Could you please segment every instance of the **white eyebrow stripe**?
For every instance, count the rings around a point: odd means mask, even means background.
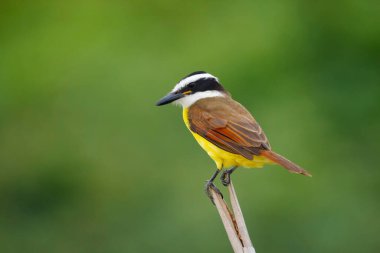
[[[190,83],[194,82],[200,79],[205,79],[212,78],[218,80],[215,76],[212,75],[207,73],[202,73],[204,74],[199,74],[188,77],[182,80],[176,85],[172,91],[173,92],[175,92],[181,89]]]

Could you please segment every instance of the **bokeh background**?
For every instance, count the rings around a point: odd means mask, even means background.
[[[232,252],[218,214],[203,193],[203,183],[214,172],[214,164],[198,146],[183,125],[180,108],[172,106],[156,108],[154,103],[169,91],[179,79],[193,71],[204,70],[216,75],[231,93],[252,112],[265,130],[275,150],[307,168],[315,177],[309,178],[290,174],[280,167],[272,166],[262,170],[239,170],[233,177],[253,242],[258,252],[347,252],[378,252],[380,225],[380,172],[378,163],[380,118],[380,7],[377,1],[363,0],[311,1],[291,0],[225,1],[119,1],[115,0],[21,1],[4,0],[0,5],[0,252],[93,252]]]

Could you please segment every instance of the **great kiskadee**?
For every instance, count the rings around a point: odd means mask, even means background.
[[[201,71],[197,71],[185,77],[177,83],[172,91],[167,95],[157,102],[157,106],[173,103],[183,106],[183,119],[187,127],[200,145],[214,161],[216,164],[217,170],[206,184],[206,190],[211,200],[210,187],[220,193],[213,183],[214,180],[222,169],[227,169],[222,172],[221,180],[226,187],[230,181],[230,175],[237,167],[260,168],[267,164],[279,164],[289,171],[293,173],[311,176],[308,172],[299,166],[271,150],[269,142],[261,127],[245,107],[239,103],[232,99],[231,95],[225,90],[216,77],[208,73]]]

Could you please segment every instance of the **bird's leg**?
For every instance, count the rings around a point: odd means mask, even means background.
[[[223,172],[220,178],[222,183],[224,186],[228,186],[229,185],[231,181],[230,177],[233,172],[239,167],[237,166],[234,167],[228,170],[223,171]]]
[[[214,200],[212,196],[211,190],[213,190],[223,198],[223,196],[219,189],[213,184],[213,182],[221,170],[217,169],[210,179],[206,181],[205,188],[206,195],[207,195],[214,205]]]

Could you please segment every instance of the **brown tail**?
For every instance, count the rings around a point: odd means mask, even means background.
[[[261,155],[282,166],[290,172],[293,173],[300,174],[311,177],[312,175],[302,168],[296,164],[292,162],[280,155],[274,152],[269,150],[266,150],[261,152]]]

